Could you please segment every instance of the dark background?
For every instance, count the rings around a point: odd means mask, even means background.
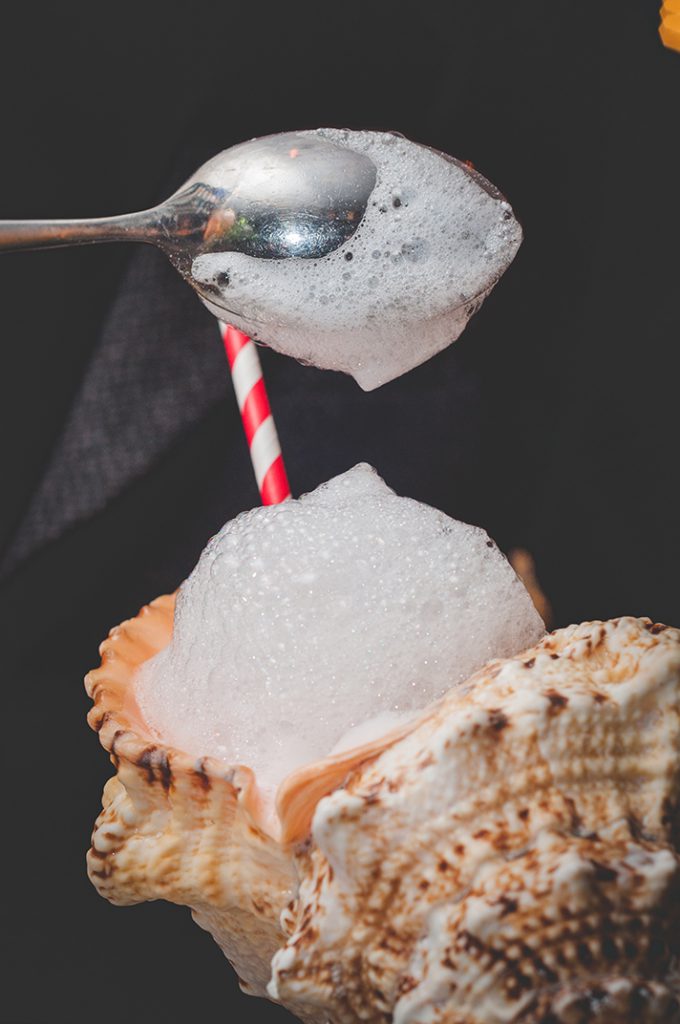
[[[679,425],[675,352],[680,338],[678,231],[680,227],[680,56],[661,48],[655,2],[453,0],[447,7],[422,2],[405,12],[385,4],[184,6],[181,11],[147,4],[25,6],[2,16],[0,216],[9,218],[117,213],[154,204],[210,154],[246,138],[286,129],[331,125],[391,129],[472,162],[507,194],[525,228],[525,242],[511,269],[456,345],[401,382],[364,397],[353,384],[265,353],[265,368],[295,494],[365,457],[399,490],[486,526],[504,548],[528,546],[555,612],[555,624],[628,612],[680,625],[676,482]],[[7,559],[0,581],[0,663],[3,667],[0,961],[0,1024],[80,1024],[87,1021],[285,1020],[284,1011],[242,997],[218,949],[183,910],[157,903],[121,911],[99,899],[85,877],[83,857],[110,765],[83,720],[88,706],[80,681],[108,628],[187,575],[209,535],[229,516],[258,502],[230,393],[211,405],[94,514],[12,558],[13,546],[69,416],[117,294],[149,276],[171,321],[180,307],[198,333],[212,329],[196,299],[153,251],[124,278],[134,253],[122,246],[1,256],[0,313],[2,325],[0,546]],[[436,394],[439,412],[430,416],[421,396]],[[385,427],[370,420],[377,408],[390,410]]]

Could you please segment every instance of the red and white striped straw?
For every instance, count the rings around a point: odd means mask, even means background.
[[[228,358],[237,400],[259,491],[264,505],[279,503],[291,495],[278,437],[265,387],[260,360],[254,343],[247,335],[230,325],[219,322],[220,331]]]

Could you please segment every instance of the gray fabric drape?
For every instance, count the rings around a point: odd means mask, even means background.
[[[183,283],[161,252],[142,246],[132,258],[94,350],[76,400],[18,530],[5,553],[0,572],[6,575],[37,548],[61,535],[68,528],[99,511],[130,482],[142,475],[169,444],[231,388],[226,360],[214,318],[203,309],[190,288]]]

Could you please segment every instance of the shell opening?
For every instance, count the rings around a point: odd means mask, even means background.
[[[144,663],[135,680],[135,698],[151,738],[199,758],[208,756],[226,765],[246,765],[254,772],[264,805],[273,809],[275,794],[281,788],[279,807],[289,805],[290,778],[310,780],[310,766],[333,786],[340,784],[348,766],[410,728],[421,711],[492,658],[511,655],[535,642],[545,630],[528,593],[504,557],[482,529],[453,520],[440,511],[392,492],[370,466],[360,465],[295,501],[255,509],[230,521],[208,545],[178,596],[172,639],[161,652]]]

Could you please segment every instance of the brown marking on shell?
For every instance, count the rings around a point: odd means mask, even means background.
[[[535,1002],[522,1024],[560,1024],[590,1024],[595,1021],[605,1024],[625,1024],[643,1021],[653,1024],[680,1024],[680,1005],[674,992],[660,982],[643,979],[615,979],[606,979],[590,988],[586,986],[576,986],[555,1000],[544,995]]]
[[[211,786],[210,776],[206,769],[205,762],[205,758],[200,758],[196,765],[195,774],[200,786],[204,791],[208,791]]]
[[[509,724],[509,719],[505,713],[500,709],[491,709],[489,712],[489,725],[494,731],[499,732]]]
[[[136,762],[139,767],[146,772],[147,778],[151,784],[159,780],[166,792],[170,789],[172,782],[172,771],[168,751],[151,744],[142,751]]]
[[[558,712],[564,709],[568,703],[568,698],[563,694],[559,693],[553,689],[545,691],[545,695],[550,703],[551,707]]]

